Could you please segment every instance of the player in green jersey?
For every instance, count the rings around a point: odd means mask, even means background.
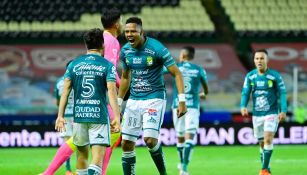
[[[117,98],[116,85],[116,69],[113,64],[101,56],[103,49],[103,41],[102,32],[99,28],[89,30],[89,31],[84,34],[83,38],[87,48],[87,54],[80,56],[70,63],[65,73],[63,93],[60,102],[58,116],[55,128],[59,131],[65,131],[65,124],[64,113],[69,93],[73,88],[74,92],[74,118],[73,141],[77,148],[77,175],[101,175],[101,167],[106,147],[110,145],[110,125],[107,107],[107,99],[106,94],[108,94],[110,104],[114,113],[114,118],[111,124],[111,130],[114,132],[120,132],[120,114],[116,99]],[[87,165],[88,155],[88,145],[91,145],[92,156],[92,160],[89,166]]]
[[[172,110],[173,108],[173,121],[176,132],[177,138],[177,150],[179,155],[180,161],[178,168],[180,171],[180,175],[188,175],[188,165],[190,161],[194,145],[193,140],[199,126],[200,108],[200,98],[205,99],[208,94],[208,87],[206,71],[198,65],[192,63],[191,60],[194,59],[195,52],[195,48],[191,46],[184,46],[180,53],[179,62],[177,65],[183,76],[184,82],[184,87],[186,99],[187,112],[184,117],[178,118],[176,113],[178,106],[178,94],[176,84],[174,84]],[[199,93],[201,86],[204,92]]]
[[[130,87],[130,96],[127,102],[123,117],[122,128],[122,147],[123,151],[122,160],[124,175],[135,175],[135,169],[136,158],[135,151],[135,143],[143,129],[143,137],[156,166],[161,175],[165,175],[166,173],[164,158],[161,145],[158,139],[159,137],[159,133],[163,120],[166,104],[166,93],[163,74],[164,65],[175,78],[176,84],[178,88],[179,98],[178,117],[183,116],[186,112],[184,88],[182,76],[172,57],[167,48],[158,41],[152,38],[144,36],[141,19],[136,17],[132,17],[127,19],[125,27],[125,36],[128,42],[128,43],[123,46],[120,53],[120,58],[123,64],[123,69],[120,83],[119,94],[119,103],[120,105],[129,87]]]
[[[259,175],[270,175],[270,170],[269,165],[273,149],[273,138],[278,126],[278,123],[285,120],[287,111],[286,90],[285,85],[281,76],[277,71],[272,69],[268,68],[268,54],[266,50],[263,49],[255,51],[254,56],[254,61],[256,68],[248,73],[245,78],[245,80],[242,91],[241,102],[241,112],[242,116],[248,116],[247,104],[249,100],[250,94],[252,94],[253,108],[253,121],[254,133],[255,137],[259,140],[261,161],[262,161],[262,168]]]

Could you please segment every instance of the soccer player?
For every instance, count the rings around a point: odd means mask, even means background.
[[[77,175],[101,175],[102,170],[101,166],[105,152],[106,146],[110,146],[110,126],[109,117],[107,109],[107,100],[106,94],[108,94],[109,102],[113,110],[115,116],[111,123],[111,130],[114,132],[120,132],[120,114],[118,105],[116,100],[117,96],[116,87],[116,69],[113,64],[108,61],[101,56],[103,49],[103,42],[102,31],[97,28],[90,30],[84,34],[83,38],[87,48],[87,54],[76,58],[68,67],[64,76],[64,86],[62,95],[60,102],[58,115],[55,126],[55,129],[61,132],[65,131],[65,124],[64,114],[68,96],[72,88],[74,91],[74,120],[73,141],[77,148]],[[87,165],[88,155],[88,145],[91,145],[92,155],[92,160],[90,166]]]
[[[268,54],[265,49],[261,49],[254,52],[254,62],[256,69],[252,70],[246,75],[242,91],[241,102],[241,112],[242,116],[248,116],[247,104],[249,100],[250,94],[252,94],[253,104],[253,118],[254,136],[258,139],[260,147],[260,155],[262,163],[262,168],[259,175],[270,175],[269,165],[273,149],[273,138],[278,126],[278,123],[285,120],[287,111],[286,90],[285,85],[281,76],[277,71],[272,69],[268,68]]]
[[[104,57],[112,63],[113,63],[116,68],[119,59],[120,45],[116,38],[120,35],[122,31],[122,27],[121,14],[118,9],[113,8],[103,13],[101,17],[101,22],[104,28],[103,36],[104,40]],[[53,175],[57,170],[71,155],[76,149],[75,145],[73,143],[72,139],[69,139],[68,141],[61,145],[54,158],[48,167],[42,175]],[[106,151],[103,163],[103,175],[105,175],[108,164],[112,153],[112,149],[116,147],[120,142],[120,133],[111,133],[111,146],[106,149]],[[114,119],[114,115],[109,105],[108,104],[108,110],[110,119]],[[119,85],[119,77],[116,73],[116,82],[117,88]]]
[[[101,22],[104,28],[103,37],[105,42],[104,47],[105,45],[104,52],[104,57],[112,63],[113,63],[116,68],[119,58],[120,49],[120,45],[117,39],[117,38],[122,32],[122,21],[121,14],[119,10],[115,8],[114,8],[110,10],[107,10],[101,17]],[[106,152],[104,157],[103,166],[103,175],[105,175],[107,170],[107,168],[112,152],[113,149],[117,147],[121,140],[120,133],[112,133],[111,136],[111,141],[112,145],[106,149]],[[108,106],[108,110],[111,121],[114,117],[114,114],[109,104]],[[118,75],[116,72],[116,84],[118,88],[119,86],[119,80],[120,80]]]
[[[144,36],[141,19],[137,17],[130,17],[126,22],[124,31],[127,42],[122,48],[120,54],[120,58],[123,64],[122,76],[121,77],[118,102],[121,105],[123,98],[130,86],[130,96],[127,102],[123,117],[122,128],[122,148],[123,152],[122,159],[122,163],[124,175],[135,175],[135,169],[136,158],[135,149],[135,143],[139,136],[142,129],[143,129],[143,136],[152,158],[160,174],[165,175],[166,173],[164,158],[160,142],[158,141],[160,128],[163,121],[164,114],[166,103],[166,93],[164,84],[163,67],[165,66],[174,77],[178,88],[179,98],[178,117],[183,116],[186,112],[184,89],[182,76],[172,57],[167,48],[163,46],[160,42],[152,38]]]
[[[69,94],[68,101],[65,111],[64,118],[66,122],[65,125],[66,129],[67,130],[61,133],[60,133],[66,142],[69,140],[72,135],[73,129],[73,109],[74,105],[73,96],[73,91]],[[62,94],[63,90],[64,82],[64,76],[61,76],[56,82],[56,84],[54,90],[54,95],[56,99],[56,103],[58,107],[59,106],[60,98]],[[72,173],[70,163],[70,159],[69,157],[66,161],[66,175],[72,175]],[[66,64],[66,69],[68,66],[72,60]]]
[[[190,62],[194,57],[195,51],[194,47],[190,46],[184,46],[180,53],[179,62],[177,65],[183,76],[184,82],[184,88],[186,99],[187,113],[183,117],[179,118],[177,116],[178,101],[178,97],[177,88],[175,84],[174,85],[173,95],[174,94],[172,107],[173,109],[173,121],[176,132],[177,138],[177,149],[180,160],[180,164],[178,166],[181,175],[188,175],[188,165],[190,161],[191,156],[194,145],[193,140],[199,126],[200,109],[199,100],[200,98],[205,99],[208,94],[208,86],[206,72],[203,68],[197,65]],[[205,91],[200,93],[200,87]]]

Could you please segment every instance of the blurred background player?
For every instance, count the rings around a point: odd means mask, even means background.
[[[179,62],[177,65],[182,74],[184,81],[184,87],[186,99],[187,112],[182,118],[178,118],[177,114],[178,102],[178,94],[176,84],[174,84],[173,95],[173,106],[172,104],[173,112],[173,121],[176,132],[177,138],[177,146],[178,154],[180,159],[180,163],[178,167],[181,175],[187,175],[188,167],[189,162],[191,157],[194,144],[193,140],[199,126],[200,109],[199,98],[205,99],[208,94],[208,86],[206,72],[203,68],[197,65],[190,62],[194,57],[195,53],[194,47],[190,46],[184,46],[180,53]],[[200,93],[200,87],[205,91]]]
[[[122,163],[124,175],[131,175],[135,174],[135,165],[136,161],[135,148],[135,144],[142,129],[145,143],[158,170],[161,175],[165,175],[166,171],[164,158],[161,145],[158,140],[159,136],[159,132],[162,124],[166,105],[166,96],[163,73],[163,66],[167,67],[168,71],[174,76],[178,88],[179,98],[178,116],[180,117],[186,113],[183,79],[180,72],[167,48],[166,48],[158,41],[152,38],[144,36],[141,19],[136,17],[132,17],[127,19],[125,27],[125,36],[128,42],[121,49],[120,55],[123,65],[118,101],[120,106],[124,97],[130,86],[130,96],[127,102],[123,118],[122,143],[123,154],[122,157]]]
[[[118,63],[119,58],[120,48],[120,44],[116,38],[122,33],[122,21],[120,10],[113,8],[103,13],[101,17],[101,22],[104,28],[103,36],[104,40],[104,57],[112,63],[113,63],[116,68]],[[61,146],[49,166],[43,174],[46,175],[53,175],[57,170],[70,156],[77,148],[73,145],[72,140],[69,140]],[[106,151],[103,163],[103,172],[105,175],[112,151],[112,149],[119,145],[120,141],[120,133],[111,133],[111,147],[106,148]],[[115,117],[110,106],[108,104],[108,109],[109,115],[111,120]],[[119,77],[116,72],[116,82],[117,88],[119,85]]]
[[[68,100],[65,111],[64,116],[65,121],[66,121],[65,125],[66,131],[60,133],[64,138],[65,142],[68,143],[67,141],[72,137],[73,129],[73,114],[74,96],[73,89],[69,95]],[[54,90],[54,96],[56,99],[56,103],[58,107],[59,105],[61,96],[63,91],[64,81],[64,76],[61,76],[56,82],[56,84]],[[72,175],[72,173],[70,163],[70,159],[69,157],[66,161],[66,175]],[[73,60],[71,60],[66,65],[66,69],[68,66],[72,61]],[[71,147],[75,150],[75,146]]]
[[[101,56],[101,52],[103,51],[103,42],[102,31],[97,28],[90,30],[83,35],[83,38],[87,48],[87,55],[82,55],[75,59],[68,67],[65,74],[63,93],[60,102],[58,115],[55,126],[55,129],[61,132],[65,130],[65,124],[64,114],[68,96],[72,88],[74,91],[74,122],[73,141],[77,148],[77,175],[100,175],[102,171],[101,167],[106,147],[110,145],[110,126],[109,117],[107,109],[107,99],[106,94],[108,94],[109,102],[113,110],[115,116],[111,123],[111,130],[114,132],[120,132],[120,114],[117,102],[116,77],[116,69],[113,64],[108,61]],[[90,165],[87,164],[88,156],[88,145],[91,145],[92,155],[92,161]]]
[[[262,170],[260,171],[260,175],[270,175],[269,165],[273,149],[273,141],[274,135],[277,129],[279,121],[284,121],[286,117],[287,108],[286,91],[285,85],[281,76],[276,70],[270,69],[268,67],[268,54],[266,50],[263,49],[255,51],[254,56],[254,62],[256,69],[252,70],[246,75],[245,80],[242,91],[241,102],[241,112],[242,116],[248,116],[247,104],[249,100],[250,94],[252,94],[253,106],[253,118],[254,136],[258,139],[260,147],[260,153],[262,164]]]

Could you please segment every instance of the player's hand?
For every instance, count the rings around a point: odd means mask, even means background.
[[[200,100],[201,99],[205,100],[206,98],[206,96],[204,92],[203,92],[199,93]]]
[[[120,124],[120,120],[118,119],[114,119],[112,120],[110,126],[111,124],[111,131],[112,133],[116,133],[120,132],[121,128]]]
[[[280,112],[282,113],[279,113],[278,117],[280,122],[284,122],[286,118],[286,114],[284,112]]]
[[[249,116],[247,108],[241,108],[241,115],[245,117],[248,117]]]
[[[65,132],[66,131],[65,124],[66,124],[66,120],[62,117],[57,117],[55,124],[55,130],[59,131],[60,132]]]
[[[179,104],[177,110],[177,117],[179,118],[185,115],[187,111],[186,105],[185,102],[179,102]]]

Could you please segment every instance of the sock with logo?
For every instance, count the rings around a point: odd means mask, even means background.
[[[123,152],[122,159],[122,164],[124,175],[135,175],[135,170],[136,156],[135,151],[130,151],[132,152]]]
[[[167,174],[166,171],[164,156],[162,151],[162,147],[160,143],[158,143],[154,148],[150,149],[149,150],[149,151],[154,162],[160,174],[161,175],[165,175]]]

